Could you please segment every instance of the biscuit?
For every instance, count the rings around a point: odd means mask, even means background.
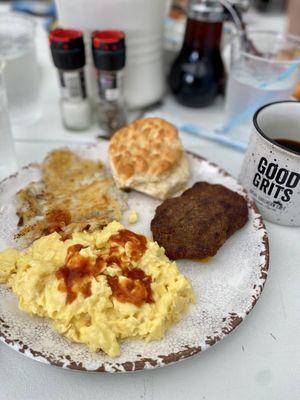
[[[164,199],[184,188],[189,175],[189,168],[183,147],[180,141],[177,129],[171,123],[159,118],[145,118],[134,122],[121,129],[115,133],[111,140],[109,148],[109,157],[114,178],[119,188],[131,188],[157,198]]]

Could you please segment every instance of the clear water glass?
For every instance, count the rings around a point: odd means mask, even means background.
[[[0,62],[0,181],[6,177],[10,174],[16,171],[17,167],[16,159],[13,140],[10,123],[8,112],[7,100],[5,88],[4,75],[5,67],[5,63]]]
[[[35,39],[36,22],[30,17],[21,13],[10,13],[0,13],[0,61],[5,61],[6,65],[4,73],[10,116],[12,124],[21,126],[33,124],[40,117],[39,98],[39,89],[40,77],[36,54]]]
[[[248,35],[250,42],[246,43],[240,35],[235,35],[231,42],[231,55],[226,94],[224,128],[231,133],[238,133],[239,137],[247,139],[250,133],[250,127],[253,115],[257,109],[263,105],[274,101],[290,99],[299,76],[299,70],[295,64],[300,65],[300,40],[290,35],[286,35],[271,31],[250,31]],[[284,74],[290,69],[292,71],[283,78]],[[289,68],[294,64],[296,68]]]

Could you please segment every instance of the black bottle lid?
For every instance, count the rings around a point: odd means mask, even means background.
[[[58,68],[64,70],[72,70],[76,69],[81,68],[85,65],[85,52],[83,38],[83,33],[78,30],[58,28],[50,32],[49,36],[50,46],[54,64]]]
[[[116,30],[106,30],[104,31],[97,31],[93,32],[92,37],[92,47],[94,63],[96,68],[100,70],[115,71],[123,69],[125,65],[125,55],[126,51],[125,46],[125,36],[124,32]]]

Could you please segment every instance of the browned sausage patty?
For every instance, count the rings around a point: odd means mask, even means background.
[[[198,182],[191,188],[185,191],[181,196],[169,199],[163,202],[156,210],[155,215],[151,223],[151,228],[154,240],[161,246],[165,248],[167,256],[171,259],[194,258],[203,258],[215,255],[224,242],[236,231],[245,225],[248,219],[248,210],[246,201],[242,196],[221,185],[215,185],[204,182]]]

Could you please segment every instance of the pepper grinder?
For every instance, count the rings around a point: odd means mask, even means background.
[[[94,31],[92,37],[92,48],[94,63],[96,68],[99,94],[98,101],[96,105],[96,113],[99,126],[105,132],[107,136],[111,136],[114,132],[126,124],[127,120],[123,92],[123,82],[125,62],[125,36],[123,32],[114,30],[106,31]]]

